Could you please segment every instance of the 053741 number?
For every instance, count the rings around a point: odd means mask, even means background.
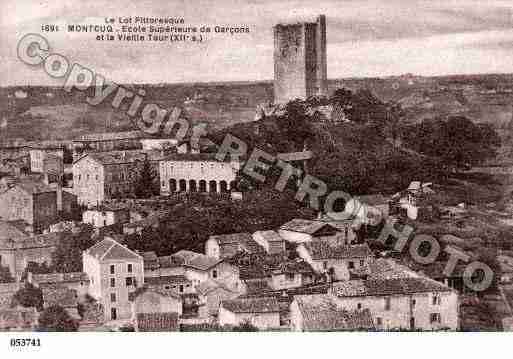
[[[41,343],[39,338],[11,338],[10,341],[10,346],[13,347],[40,347]]]

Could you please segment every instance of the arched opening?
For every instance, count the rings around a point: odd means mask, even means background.
[[[223,180],[224,181],[220,181],[220,192],[226,192],[228,191],[228,187],[227,182]]]
[[[197,184],[195,180],[189,180],[189,191],[192,192],[197,192]]]
[[[236,185],[237,185],[236,181],[231,181],[230,184],[230,190],[236,190]]]
[[[180,180],[179,181],[179,191],[181,192],[185,192],[187,190],[186,185],[186,180],[182,179]]]
[[[171,192],[176,192],[177,188],[177,183],[175,179],[170,179],[169,182],[170,192],[173,193]]]
[[[209,192],[217,192],[217,184],[215,180],[211,180],[209,183]]]
[[[200,180],[199,183],[199,192],[206,192],[207,190],[207,184],[205,180]]]

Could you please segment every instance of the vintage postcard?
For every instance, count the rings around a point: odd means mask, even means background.
[[[117,0],[2,0],[0,12],[0,331],[27,333],[7,336],[6,348],[43,346],[41,332],[275,332],[369,332],[428,332],[511,331],[513,325],[513,3],[508,1],[260,0],[123,1]]]

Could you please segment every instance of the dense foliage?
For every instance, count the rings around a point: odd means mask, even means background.
[[[41,289],[34,287],[32,284],[28,283],[24,286],[26,287],[21,288],[17,291],[13,297],[12,304],[13,306],[34,307],[38,310],[43,310],[43,298]]]
[[[59,306],[55,305],[47,308],[43,311],[39,317],[39,322],[38,328],[40,331],[57,332],[70,332],[77,331],[78,327],[78,323],[74,319],[70,317],[66,310]]]

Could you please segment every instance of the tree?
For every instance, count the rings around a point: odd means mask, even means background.
[[[14,282],[14,278],[12,276],[8,267],[5,267],[0,265],[0,283],[9,283]]]
[[[41,314],[38,321],[38,328],[40,331],[57,332],[70,332],[77,331],[78,327],[78,323],[67,313],[65,309],[57,305],[53,305],[45,309]]]
[[[12,306],[16,306],[20,305],[24,307],[34,307],[38,310],[43,310],[43,298],[41,289],[34,287],[32,284],[28,283],[24,286],[26,287],[21,288],[17,291],[13,297],[12,302]]]
[[[294,148],[291,150],[299,151],[303,150],[306,141],[312,137],[313,133],[311,124],[313,120],[308,112],[308,104],[304,101],[297,99],[287,103],[285,106],[285,113],[276,117],[276,122],[281,132],[294,143]]]
[[[73,233],[69,231],[61,233],[57,246],[51,257],[52,258],[51,267],[53,271],[61,273],[78,272],[82,271],[82,252],[94,245],[97,242],[92,238],[93,230],[92,226],[88,225],[82,228],[80,232],[76,233]]]
[[[29,261],[31,262],[28,262],[26,267],[22,275],[21,280],[25,281],[27,277],[29,272],[33,274],[47,274],[52,272],[51,268],[46,262],[40,263]]]
[[[143,162],[139,172],[139,176],[135,186],[135,194],[137,198],[148,198],[156,194],[155,181],[156,175],[154,171],[151,163],[147,157]]]

